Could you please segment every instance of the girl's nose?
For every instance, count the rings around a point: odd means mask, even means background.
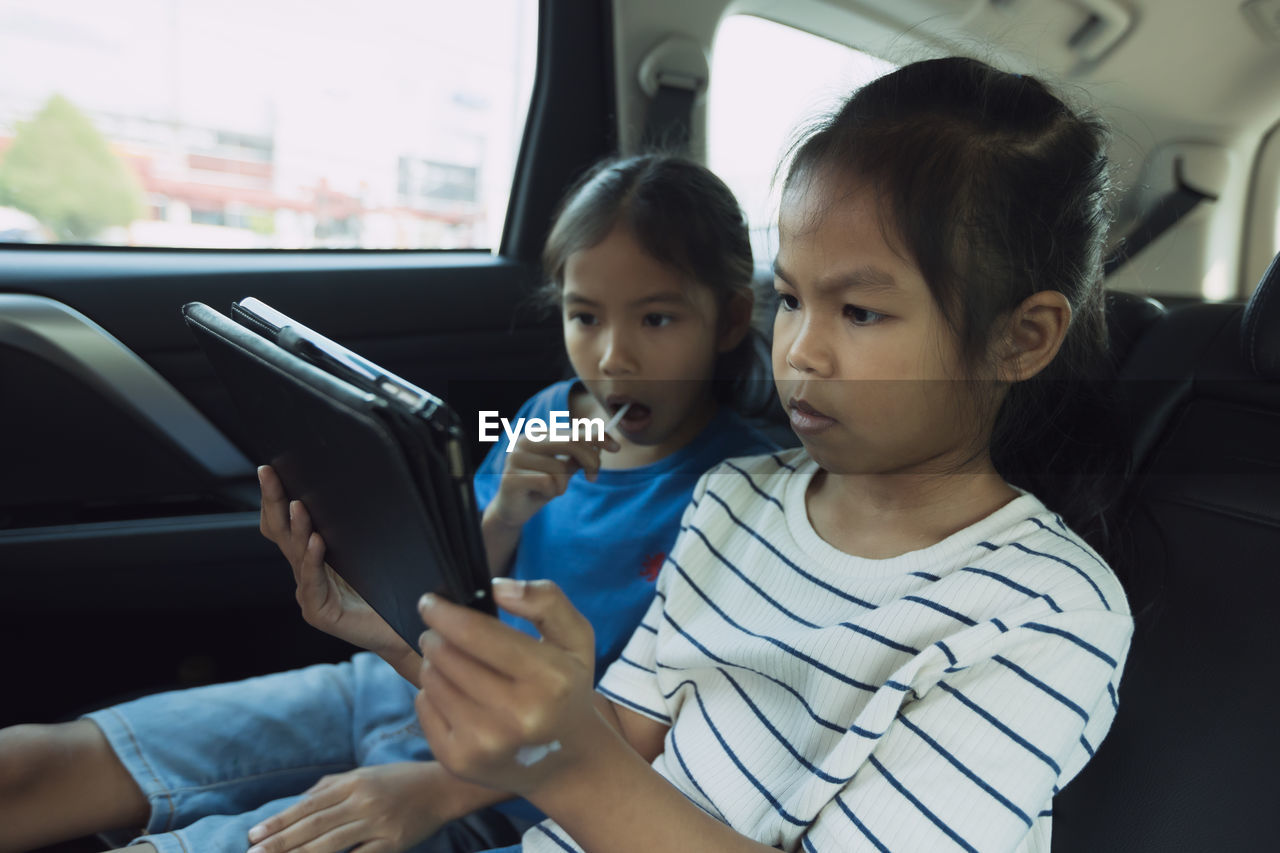
[[[599,363],[599,367],[602,374],[608,376],[615,376],[632,374],[638,371],[638,365],[634,353],[634,349],[624,335],[617,331],[606,332]]]
[[[831,375],[834,363],[830,350],[819,331],[814,329],[812,323],[805,322],[801,327],[787,349],[786,361],[788,366],[799,372],[824,377]]]

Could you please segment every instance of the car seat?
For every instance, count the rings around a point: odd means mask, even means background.
[[[1124,853],[1275,849],[1280,813],[1275,807],[1274,768],[1280,753],[1280,727],[1273,716],[1278,695],[1271,656],[1280,650],[1280,366],[1280,256],[1271,265],[1248,304],[1198,304],[1176,307],[1151,319],[1121,368],[1119,389],[1127,411],[1136,473],[1112,520],[1121,540],[1115,563],[1135,616],[1135,634],[1119,691],[1120,707],[1113,727],[1094,758],[1054,801],[1053,850]]]

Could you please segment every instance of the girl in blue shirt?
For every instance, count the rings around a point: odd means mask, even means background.
[[[753,265],[745,221],[731,191],[704,167],[667,156],[645,156],[604,163],[585,176],[567,197],[546,245],[544,300],[562,312],[566,350],[576,378],[552,385],[525,403],[518,417],[546,417],[553,411],[606,419],[630,404],[614,435],[592,442],[499,441],[479,468],[475,481],[490,568],[496,576],[555,579],[594,625],[599,673],[616,657],[653,597],[654,581],[699,474],[727,457],[771,451],[773,445],[724,404],[767,385],[749,381],[757,343],[751,331]],[[486,848],[513,837],[537,812],[515,809],[505,818],[486,811],[419,844],[448,821],[496,801],[492,791],[460,782],[434,762],[413,713],[414,688],[395,672],[415,674],[421,659],[324,562],[324,544],[300,502],[289,501],[272,469],[262,468],[262,532],[279,545],[293,566],[303,616],[316,627],[370,651],[343,663],[149,697],[54,727],[19,727],[0,734],[0,762],[23,769],[24,790],[0,791],[0,849],[23,849],[94,831],[146,825],[134,849],[162,851],[283,850],[381,851]],[[533,634],[533,627],[505,614],[504,619]]]

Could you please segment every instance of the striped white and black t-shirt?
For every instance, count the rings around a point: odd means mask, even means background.
[[[613,701],[672,726],[654,767],[700,807],[756,841],[787,850],[830,851],[1049,850],[1052,796],[1082,769],[1110,727],[1133,624],[1121,585],[1100,558],[1032,495],[1022,495],[988,517],[928,548],[881,561],[843,554],[816,535],[807,517],[804,494],[817,466],[801,451],[724,462],[701,479],[659,580],[657,598],[630,642],[598,686]],[[526,851],[579,850],[561,827],[547,821],[524,835]]]

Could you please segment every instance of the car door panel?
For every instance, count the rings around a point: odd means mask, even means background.
[[[15,664],[18,682],[45,686],[4,703],[2,723],[45,718],[136,690],[236,676],[350,653],[300,622],[286,562],[258,532],[254,459],[236,409],[181,319],[180,305],[199,300],[226,311],[234,299],[255,295],[455,404],[469,427],[480,407],[511,411],[530,393],[563,373],[558,323],[524,307],[536,277],[529,266],[478,254],[217,255],[175,252],[131,253],[19,250],[0,252],[0,311],[12,334],[0,336],[0,388],[6,401],[0,434],[8,458],[0,485],[0,567],[7,585],[0,607],[9,644],[37,637],[33,652]],[[136,658],[139,643],[161,643],[171,651],[118,668],[114,679],[48,683],[47,673],[91,653]],[[78,360],[54,343],[31,344],[32,319],[15,308],[39,304],[52,316],[85,318],[77,329],[48,332],[54,339],[80,341]],[[161,416],[163,401],[190,408],[188,423]],[[227,644],[228,623],[262,645]],[[210,432],[192,439],[193,423]]]

